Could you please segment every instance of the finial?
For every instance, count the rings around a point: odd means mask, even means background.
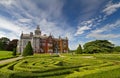
[[[53,36],[51,34],[50,32],[50,36]]]
[[[68,40],[68,37],[66,35],[66,40]]]
[[[61,36],[59,36],[59,39],[61,39]]]
[[[23,35],[23,30],[22,33]]]
[[[39,25],[37,25],[37,29],[40,29]]]

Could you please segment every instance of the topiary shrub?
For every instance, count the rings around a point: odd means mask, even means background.
[[[31,42],[29,41],[25,48],[23,52],[23,53],[22,57],[23,56],[33,55],[33,49],[31,45]]]
[[[79,45],[76,51],[74,52],[77,54],[82,54],[82,48],[80,44]]]

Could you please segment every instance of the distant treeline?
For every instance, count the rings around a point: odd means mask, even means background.
[[[17,47],[17,44],[18,40],[16,39],[14,39],[10,41],[10,39],[6,37],[1,37],[0,40],[0,50],[2,50],[13,51],[13,49]]]
[[[112,43],[107,40],[94,40],[96,41],[91,41],[84,44],[83,47],[83,49],[79,43],[79,45],[76,50],[70,50],[69,48],[69,52],[73,53],[74,52],[77,54],[88,53],[86,54],[100,53],[107,53],[120,52],[120,46],[116,46]],[[6,37],[1,37],[0,40],[0,50],[14,51],[12,50],[15,49],[17,46],[18,39],[14,39],[10,41],[10,39]]]

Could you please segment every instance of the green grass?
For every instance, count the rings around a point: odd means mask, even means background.
[[[9,59],[7,58],[12,58],[13,56],[11,51],[0,51],[0,60]]]
[[[33,56],[29,56],[25,57],[21,60],[16,61],[8,64],[0,65],[0,77],[9,78],[119,78],[120,76],[120,55],[118,54],[86,54],[76,55],[66,54],[62,54],[61,57],[56,55],[52,55],[52,56],[48,54],[36,54]]]

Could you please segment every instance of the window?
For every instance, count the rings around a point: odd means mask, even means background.
[[[66,44],[66,41],[64,41],[63,44]]]
[[[48,52],[53,52],[53,50],[51,49],[49,49]]]
[[[49,43],[48,42],[48,46],[53,46],[53,44]]]
[[[45,46],[45,43],[42,43],[43,46]]]

